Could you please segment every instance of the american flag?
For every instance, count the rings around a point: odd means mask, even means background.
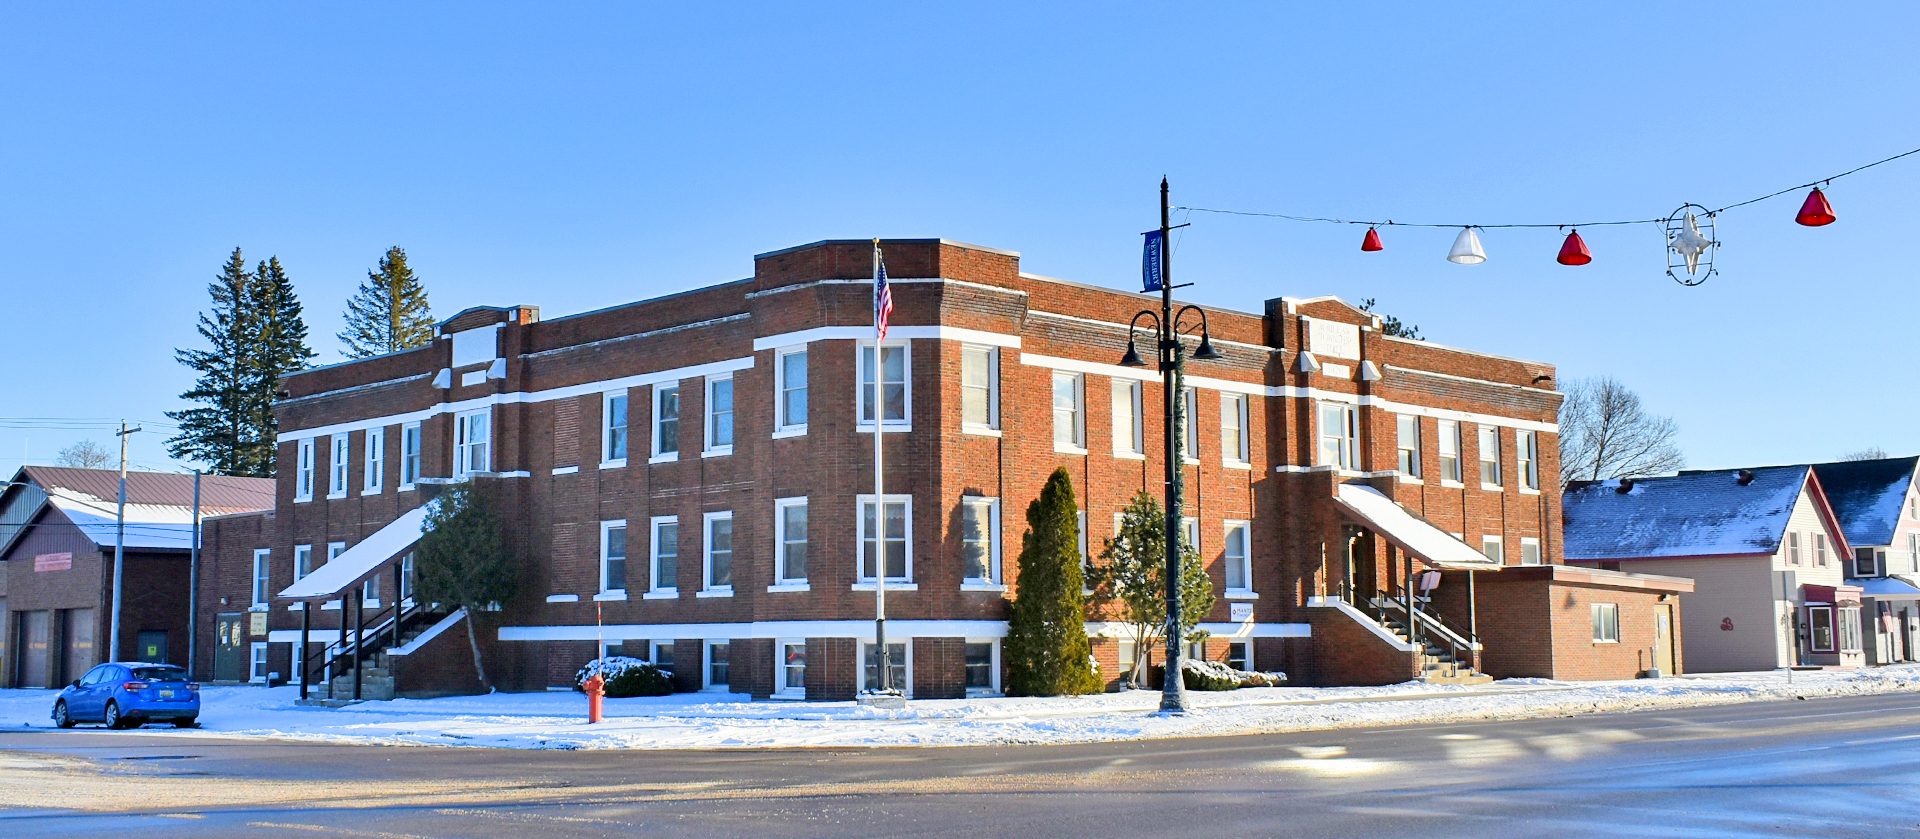
[[[878,339],[884,340],[887,334],[890,315],[893,309],[893,300],[886,274],[884,259],[880,257],[876,247],[876,268],[874,284],[874,299],[875,321]]]

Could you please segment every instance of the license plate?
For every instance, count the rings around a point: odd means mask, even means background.
[[[175,694],[174,690],[170,689],[162,689],[158,691],[158,696],[163,699],[168,698],[172,698]]]

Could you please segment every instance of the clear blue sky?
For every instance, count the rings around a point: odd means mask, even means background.
[[[1170,176],[1180,205],[1477,224],[1661,217],[1685,201],[1719,207],[1917,147],[1915,4],[1682,4],[1342,5],[1219,4],[1204,12],[1167,5],[905,4],[335,4],[317,5],[14,4],[0,29],[0,272],[11,314],[0,415],[160,419],[192,380],[171,351],[193,343],[207,283],[235,245],[252,261],[277,254],[295,279],[322,363],[336,360],[343,303],[388,245],[405,246],[441,317],[471,305],[532,303],[555,316],[748,276],[753,254],[829,237],[942,237],[1020,251],[1027,271],[1123,288],[1137,284],[1138,234],[1156,223],[1157,180]],[[1487,231],[1488,263],[1468,268],[1444,262],[1452,231],[1391,229],[1384,253],[1359,253],[1360,229],[1196,214],[1178,246],[1176,272],[1199,302],[1254,311],[1273,295],[1372,297],[1440,343],[1554,362],[1564,377],[1613,374],[1677,421],[1692,465],[1710,467],[1827,459],[1873,444],[1899,455],[1920,452],[1913,323],[1920,317],[1913,261],[1920,155],[1834,183],[1838,224],[1815,230],[1792,224],[1798,194],[1725,215],[1719,277],[1690,290],[1664,278],[1661,234],[1649,227],[1585,229],[1594,264],[1558,267],[1555,231]],[[85,432],[0,429],[0,467],[41,460]],[[157,434],[138,435],[135,460],[171,469]]]

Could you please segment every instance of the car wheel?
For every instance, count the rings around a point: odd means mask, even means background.
[[[116,702],[110,700],[105,707],[103,718],[103,722],[106,728],[111,730],[120,729],[126,727],[126,722],[122,717]]]
[[[192,728],[197,727],[197,718],[191,717],[185,718],[175,718],[171,723],[177,728]]]
[[[70,716],[66,703],[62,700],[57,702],[53,713],[54,721],[57,727],[63,729],[68,729],[73,727],[77,724]]]

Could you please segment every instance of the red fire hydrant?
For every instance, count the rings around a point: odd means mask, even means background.
[[[604,680],[600,674],[596,673],[583,682],[582,688],[589,700],[588,720],[591,725],[602,721],[604,690]]]

